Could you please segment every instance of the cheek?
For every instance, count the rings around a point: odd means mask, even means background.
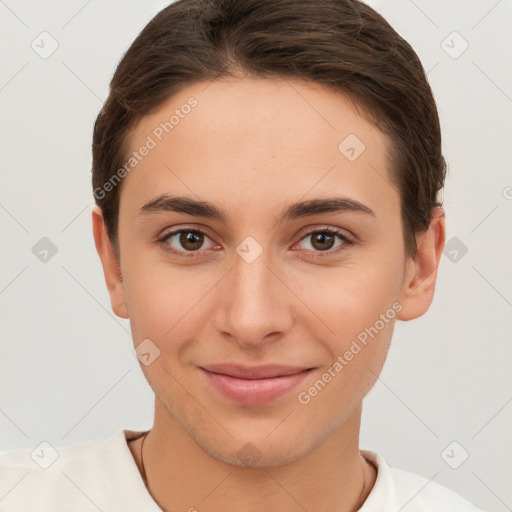
[[[314,275],[308,278],[302,277],[303,282],[302,295],[307,298],[308,303],[329,328],[333,339],[337,339],[342,344],[376,323],[382,315],[388,312],[388,318],[394,319],[396,310],[391,307],[400,297],[400,285],[402,273],[396,262],[383,263],[366,261],[357,265],[349,265],[335,269],[331,268],[323,280]]]
[[[136,257],[125,263],[131,270],[127,285],[130,302],[128,306],[131,329],[135,346],[147,339],[152,341],[164,357],[158,359],[158,367],[163,367],[174,374],[181,365],[187,365],[197,344],[207,337],[206,331],[210,329],[219,301],[215,298],[216,286],[219,281],[219,273],[202,271],[191,268],[171,268],[168,263],[160,261],[137,261]],[[151,367],[154,378],[158,378]]]
[[[129,282],[129,294],[133,299],[129,306],[129,315],[133,341],[136,349],[140,346],[138,353],[140,353],[141,368],[148,382],[158,397],[173,397],[175,403],[183,393],[180,383],[184,382],[182,373],[184,369],[179,367],[187,360],[186,353],[200,336],[201,323],[197,316],[199,309],[198,300],[206,291],[192,288],[184,277],[176,273],[171,280],[165,272],[153,267],[144,271],[139,270]],[[149,352],[151,360],[146,362],[141,356]]]
[[[329,355],[324,358],[324,365],[320,368],[315,381],[310,383],[310,387],[304,390],[301,403],[315,402],[318,408],[322,408],[321,404],[330,403],[336,411],[339,419],[348,413],[371,389],[382,369],[389,349],[397,313],[401,308],[385,278],[380,289],[375,279],[368,282],[360,280],[353,284],[347,279],[336,289],[325,290],[317,306],[323,320],[334,333],[319,339]]]
[[[383,366],[390,344],[396,317],[402,306],[398,303],[401,277],[400,257],[390,258],[386,261],[377,257],[335,269],[330,269],[328,280],[316,280],[317,286],[307,286],[312,291],[308,296],[313,309],[329,328],[327,336],[318,336],[328,355],[324,360],[326,366],[322,368],[330,390],[323,394],[342,406],[348,398],[347,390],[361,398],[367,393],[375,381]],[[323,382],[319,382],[316,387],[321,388]]]
[[[160,345],[172,337],[176,338],[176,332],[183,329],[189,322],[187,313],[193,309],[194,305],[205,292],[203,288],[197,286],[196,280],[187,278],[187,272],[176,271],[172,272],[167,268],[156,262],[143,261],[140,256],[129,256],[123,263],[127,278],[125,286],[125,297],[126,297],[133,337],[136,344],[142,340],[148,338],[153,340]]]

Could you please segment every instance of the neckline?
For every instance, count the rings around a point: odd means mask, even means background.
[[[371,512],[374,510],[378,510],[381,505],[388,502],[391,497],[389,485],[390,473],[385,461],[380,454],[371,450],[359,448],[361,454],[376,470],[376,478],[373,486],[365,501],[358,512]],[[143,478],[138,465],[129,446],[129,442],[137,440],[146,435],[150,429],[141,431],[139,430],[123,429],[124,445],[125,450],[131,461],[131,470],[135,472],[135,476],[137,480],[138,492],[143,493],[146,501],[149,501],[154,508],[160,512],[164,512],[157,504],[144,483]]]
[[[128,457],[130,461],[127,470],[130,474],[130,478],[128,484],[132,492],[136,493],[141,498],[136,502],[143,500],[142,504],[137,503],[139,507],[143,506],[145,510],[153,512],[164,512],[155,501],[149,492],[143,480],[139,467],[129,446],[129,442],[137,440],[146,435],[149,430],[142,430],[122,429],[118,434],[121,438],[121,442],[124,437],[123,449],[124,455]],[[127,485],[125,481],[123,485]]]

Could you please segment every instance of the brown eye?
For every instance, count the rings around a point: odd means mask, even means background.
[[[312,235],[311,242],[312,246],[316,249],[322,251],[331,249],[333,247],[335,240],[335,236],[329,233],[321,232],[317,232]]]
[[[179,238],[179,242],[184,249],[192,251],[202,248],[201,247],[204,241],[204,237],[202,233],[198,232],[188,231],[182,231]]]
[[[210,240],[207,234],[200,230],[192,229],[180,229],[172,232],[168,234],[159,241],[164,245],[164,249],[179,256],[192,256],[199,255],[203,252],[199,249],[207,249],[215,246],[214,242]]]
[[[353,243],[349,237],[340,232],[330,229],[325,228],[310,232],[302,238],[301,243],[307,243],[305,249],[313,253],[318,253],[325,252],[329,254],[335,253],[339,250],[342,250]]]

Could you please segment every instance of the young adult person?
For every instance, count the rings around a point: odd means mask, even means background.
[[[115,315],[130,320],[134,344],[143,372],[155,393],[154,425],[146,432],[122,429],[112,438],[59,448],[59,458],[46,469],[39,468],[24,449],[3,454],[0,473],[3,483],[28,473],[1,505],[4,512],[27,510],[178,511],[365,511],[468,512],[479,510],[455,492],[418,475],[390,467],[379,453],[358,448],[363,399],[375,383],[385,361],[396,320],[408,321],[424,315],[432,302],[445,232],[444,212],[438,198],[446,173],[436,104],[417,54],[376,11],[357,0],[178,0],[158,13],[138,36],[118,64],[107,99],[95,123],[93,142],[93,233]]]

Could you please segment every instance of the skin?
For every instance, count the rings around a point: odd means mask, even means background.
[[[160,349],[160,356],[142,369],[156,396],[154,424],[144,444],[144,462],[152,495],[166,510],[231,510],[233,502],[243,511],[355,510],[361,506],[375,483],[376,471],[358,451],[362,400],[376,381],[385,360],[396,319],[407,321],[423,315],[431,304],[445,235],[444,212],[438,207],[428,230],[417,235],[418,251],[414,258],[406,256],[402,234],[399,195],[387,168],[390,139],[367,121],[346,97],[316,84],[293,80],[242,77],[189,85],[143,119],[131,134],[131,149],[137,150],[151,133],[192,95],[199,104],[124,178],[119,213],[119,262],[108,239],[101,211],[96,206],[92,215],[94,236],[115,314],[130,319],[135,347],[148,338]],[[316,368],[299,387],[264,405],[237,404],[211,387],[198,369],[199,365],[230,362],[251,366],[274,363]],[[298,393],[311,387],[344,354],[358,334],[371,326],[397,301],[403,309],[305,406],[297,400]],[[343,195],[370,207],[376,216],[358,212],[324,213],[278,222],[281,211],[292,202]],[[170,211],[139,216],[141,206],[164,193],[210,202],[226,212],[227,222]],[[177,228],[201,228],[208,233],[199,249],[180,244],[179,234],[159,244],[156,240]],[[325,251],[310,233],[329,227],[351,235],[355,241],[349,246],[336,237]],[[367,148],[355,161],[349,161],[337,148],[348,134],[356,134]],[[249,264],[235,250],[248,235],[254,238],[264,251]],[[250,463],[241,461],[240,450],[250,442],[259,455]],[[196,258],[179,257],[164,250],[165,244],[183,253],[196,251]],[[129,444],[136,462],[140,466],[140,440]]]

